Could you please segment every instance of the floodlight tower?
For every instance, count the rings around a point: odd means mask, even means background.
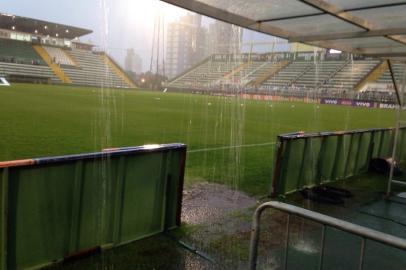
[[[165,54],[165,19],[163,14],[159,9],[155,16],[153,35],[151,52],[150,67],[149,71],[153,74],[154,72],[157,76],[159,74],[165,76],[165,62],[164,58]],[[159,69],[160,65],[160,56],[162,59],[162,74]]]

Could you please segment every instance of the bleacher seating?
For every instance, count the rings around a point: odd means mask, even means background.
[[[33,65],[19,64],[12,63],[0,62],[0,74],[8,76],[17,76],[36,77],[45,79],[49,79],[51,83],[62,83],[59,79],[52,71],[48,66]]]
[[[315,88],[325,83],[326,80],[332,76],[340,69],[345,65],[346,65],[346,61],[322,61],[315,63],[305,72],[298,78],[293,82],[295,86],[299,87],[308,88]]]
[[[298,62],[293,62],[288,65],[288,66],[269,78],[269,79],[264,82],[263,84],[266,88],[279,87],[289,86],[300,76],[310,68],[313,66],[312,62],[306,61],[296,61]]]
[[[224,62],[208,60],[201,65],[194,69],[177,78],[170,83],[169,87],[181,88],[198,87],[209,87],[216,84],[220,84],[219,80],[223,78],[227,74],[231,72],[236,68],[242,64],[242,62],[236,61],[228,61]]]
[[[242,68],[238,67],[236,67],[236,69],[240,69],[235,71],[230,75],[228,75],[222,79],[221,78],[221,83],[226,84],[233,84],[234,82],[239,83],[245,84],[250,81],[250,75],[262,65],[265,63],[263,62],[258,62],[254,61],[250,62],[243,63],[240,65],[243,65]]]
[[[12,81],[48,83],[72,83],[77,85],[102,87],[132,87],[135,85],[129,85],[130,81],[127,82],[123,76],[116,71],[112,61],[108,61],[100,55],[90,51],[74,49],[70,50],[57,47],[36,45],[29,42],[6,39],[0,39],[0,74],[4,75],[12,79]]]
[[[234,77],[237,77],[241,83],[246,84],[250,83],[251,82],[257,78],[260,78],[268,74],[274,63],[269,61],[251,61],[253,62],[248,63],[241,71],[234,75]]]
[[[54,62],[61,65],[75,66],[75,64],[72,60],[62,49],[57,47],[43,46],[43,47],[49,55],[53,62]]]
[[[330,90],[345,91],[352,91],[357,83],[361,81],[378,63],[379,65],[379,60],[360,60],[358,61],[351,61],[347,63],[345,67],[344,67],[331,78],[328,81],[323,87]]]
[[[404,64],[400,64],[396,63],[392,65],[396,81],[400,84],[402,80],[404,69]],[[377,81],[379,83],[392,84],[392,80],[389,69],[383,73]]]
[[[253,81],[257,78],[261,78],[267,74],[269,73],[269,72],[272,68],[274,64],[274,62],[268,61],[264,62],[253,62],[255,63],[253,67],[254,69],[250,72],[252,73],[247,74],[247,77],[248,81],[252,82]]]
[[[46,65],[45,63],[33,48],[31,43],[20,41],[13,40],[9,39],[0,39],[0,62],[6,62],[20,64],[29,64],[42,65]]]
[[[262,81],[275,67],[275,63],[266,60],[262,61],[254,61],[246,63],[235,61],[216,61],[209,59],[200,65],[191,69],[167,84],[167,87],[186,89],[211,90],[222,90],[217,86],[222,85],[233,84],[243,86],[247,86],[248,91],[260,91],[281,90],[290,88],[301,89],[313,89],[326,90],[338,93],[344,91],[352,91],[356,85],[362,81],[381,61],[372,59],[351,61],[344,58],[341,60],[327,60],[315,62],[312,60],[293,60],[280,70],[268,78],[264,81]],[[402,66],[396,63],[394,66],[397,78],[400,79],[403,71]],[[377,82],[390,82],[389,72],[385,72]],[[252,87],[254,82],[256,87]]]
[[[94,53],[90,51],[75,49],[71,50],[64,51],[69,54],[75,61],[80,67],[76,67],[62,66],[62,69],[67,76],[72,80],[73,84],[80,85],[88,86],[107,87],[129,87],[129,85],[120,78],[103,60],[100,55]]]

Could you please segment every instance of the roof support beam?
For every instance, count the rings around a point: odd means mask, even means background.
[[[405,58],[406,60],[406,52],[400,53],[371,53],[359,51],[358,53],[369,57],[382,58],[388,59],[393,58]]]
[[[401,109],[402,105],[401,98],[400,96],[398,87],[394,73],[394,70],[392,66],[392,60],[391,62],[388,58],[387,62],[389,69],[391,77],[394,87],[397,98],[398,103]]]
[[[291,42],[311,42],[318,41],[333,40],[344,39],[361,38],[376,37],[394,35],[406,35],[406,28],[395,28],[397,29],[392,29],[374,30],[359,32],[342,33],[332,34],[321,35],[305,36],[301,36],[293,37],[288,40]]]
[[[353,25],[363,28],[368,31],[375,30],[378,28],[374,24],[362,18],[353,15],[347,11],[343,10],[336,6],[326,2],[323,0],[297,0],[319,10],[327,13]],[[406,46],[406,41],[402,38],[397,37],[393,37],[389,35],[385,35],[385,37]]]
[[[301,2],[319,10],[338,18],[349,23],[354,25],[365,29],[366,30],[370,30],[371,26],[369,22],[361,18],[352,15],[352,14],[348,13],[336,6],[326,2],[323,0],[298,0]]]
[[[397,3],[383,4],[356,8],[348,9],[340,11],[341,12],[347,12],[356,11],[373,9],[378,8],[383,8],[397,6],[401,6],[406,5],[406,2],[400,2],[402,3]],[[263,19],[259,22],[269,22],[283,20],[291,19],[302,18],[320,15],[326,14],[328,12],[322,11],[319,10],[320,12],[312,14],[302,15],[293,16],[283,17],[268,19]]]

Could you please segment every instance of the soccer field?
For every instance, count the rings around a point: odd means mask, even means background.
[[[269,186],[274,153],[274,143],[278,134],[297,131],[328,131],[393,126],[395,115],[394,110],[357,108],[342,106],[281,102],[244,100],[233,97],[221,97],[174,93],[167,93],[133,90],[117,90],[84,88],[63,86],[14,84],[13,86],[0,88],[0,161],[98,151],[104,148],[132,146],[146,144],[179,142],[186,143],[189,149],[186,174],[186,184],[203,180],[223,183],[256,195],[265,195]]]

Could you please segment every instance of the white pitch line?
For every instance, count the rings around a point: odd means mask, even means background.
[[[227,146],[211,148],[198,149],[187,151],[189,153],[194,153],[211,151],[222,150],[232,149],[239,148],[245,148],[254,147],[265,146],[274,145],[277,143],[275,142],[270,142],[266,143],[252,144],[241,145],[231,146]]]

